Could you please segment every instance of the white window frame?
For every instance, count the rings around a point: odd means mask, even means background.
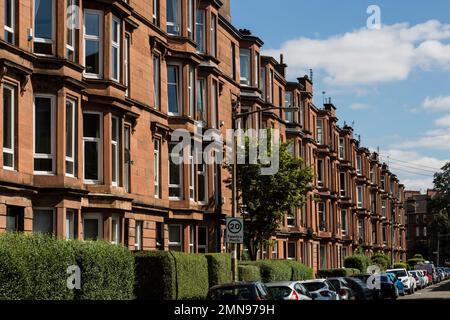
[[[210,118],[211,128],[217,129],[218,127],[218,115],[219,109],[218,111],[219,99],[219,85],[217,80],[213,79],[212,81],[211,90],[211,116],[210,114],[211,120]]]
[[[292,228],[297,226],[297,209],[296,207],[292,207],[289,211],[287,215],[287,226]],[[294,222],[295,223],[290,223],[290,220],[293,220]]]
[[[35,233],[34,226],[35,215],[35,211],[51,211],[52,213],[52,223],[53,227],[52,234],[55,235],[56,231],[56,221],[55,208],[43,207],[34,207],[32,208],[33,214],[33,231],[31,232]]]
[[[190,225],[189,230],[190,233],[189,238],[189,252],[191,253],[195,253],[196,232],[195,225]]]
[[[116,245],[120,245],[121,241],[121,219],[119,215],[117,214],[113,214],[111,218],[111,243]],[[116,223],[114,224],[113,222],[115,221]]]
[[[187,9],[188,12],[187,21],[188,19],[187,24],[188,38],[192,40],[194,39],[194,27],[195,23],[194,18],[195,17],[194,12],[194,0],[188,0]]]
[[[125,96],[129,98],[130,89],[129,91],[130,79],[130,73],[131,71],[129,58],[130,60],[130,46],[131,42],[130,39],[130,34],[126,33],[125,36],[124,40],[125,39],[124,43],[125,47],[124,54],[124,84],[126,87]]]
[[[317,205],[318,218],[319,222],[319,230],[322,231],[326,231],[327,229],[326,212],[326,203],[322,202],[319,202]],[[324,222],[325,227],[324,229],[326,230],[321,230],[321,223]],[[323,216],[323,221],[321,220],[321,216]],[[321,209],[322,206],[322,211]]]
[[[340,197],[346,197],[347,195],[347,176],[346,172],[340,172],[339,179],[340,177]],[[344,189],[342,189],[342,181],[344,185]]]
[[[251,82],[251,53],[249,49],[241,48],[240,49],[239,55],[240,59],[240,64],[242,65],[244,59],[244,57],[247,62],[248,67],[246,71],[248,76],[244,76],[244,73],[241,67],[240,70],[240,84],[244,86],[250,86]]]
[[[199,189],[199,184],[197,181],[197,195],[198,197],[197,202],[201,205],[206,205],[208,201],[208,166],[204,160],[202,164],[197,164],[196,167],[196,171],[198,180],[203,179],[204,179],[204,198],[202,199],[199,198],[199,192],[198,187]]]
[[[83,72],[84,77],[89,78],[95,79],[99,79],[103,78],[103,21],[104,17],[102,11],[89,9],[84,9],[84,17],[87,13],[92,14],[99,16],[99,36],[89,35],[86,34],[86,24],[85,26],[86,19],[84,19],[83,32],[83,66],[86,66],[86,54],[85,49],[87,40],[92,41],[97,41],[99,44],[99,72],[98,74]]]
[[[364,191],[362,186],[357,186],[357,208],[359,209],[363,208],[364,196]]]
[[[272,103],[273,105],[274,95],[274,73],[273,69],[270,69],[269,74],[269,103]]]
[[[195,201],[195,176],[196,178],[195,172],[194,155],[193,157],[194,149],[192,145],[191,145],[190,149],[189,160],[190,182],[189,180],[189,195],[190,201],[196,202]]]
[[[154,20],[152,21],[154,25],[158,25],[159,23],[159,0],[153,0],[152,18]]]
[[[201,252],[208,253],[208,228],[205,226],[199,226],[198,225],[197,236],[197,252]],[[199,236],[200,232],[198,230],[201,230],[199,229],[203,229],[205,230],[206,240],[204,245],[201,245],[199,240]]]
[[[199,53],[205,53],[206,49],[205,25],[206,17],[206,11],[202,9],[198,9],[196,12],[196,21],[195,25],[196,31],[196,38],[197,50],[195,50]],[[199,41],[200,41],[199,32],[202,34],[202,41],[200,44]],[[198,20],[199,17],[202,17],[201,21]]]
[[[342,235],[347,235],[348,229],[348,222],[347,209],[341,209],[341,231]],[[343,221],[342,217],[345,217],[345,220]]]
[[[287,256],[287,260],[296,260],[297,258],[297,243],[293,241],[288,241],[287,246],[287,250],[286,254]],[[290,256],[289,253],[289,247],[290,245],[294,245],[294,249],[295,249],[294,253],[294,257]]]
[[[70,98],[66,98],[66,118],[67,116],[67,103],[70,103],[72,107],[72,124],[71,122],[72,130],[72,135],[71,139],[72,145],[72,157],[67,156],[67,143],[66,146],[65,163],[66,161],[65,167],[66,165],[65,175],[69,177],[74,177],[75,175],[75,149],[76,151],[75,144],[76,140],[75,137],[77,129],[75,125],[76,121],[75,117],[76,113],[77,104],[76,100]],[[68,162],[72,163],[73,169],[73,174],[67,173],[67,162]],[[67,134],[67,119],[66,121],[66,134]],[[66,142],[67,142],[67,138],[67,136],[66,137]]]
[[[381,202],[382,216],[386,217],[387,211],[387,202],[386,200],[382,200]]]
[[[154,167],[154,197],[156,198],[160,198],[160,192],[161,194],[160,186],[161,188],[160,181],[160,174],[161,168],[160,164],[161,160],[160,154],[161,150],[161,140],[156,138],[154,141],[153,145]]]
[[[189,66],[189,70],[188,89],[188,104],[189,102],[188,111],[188,117],[192,118],[194,117],[195,107],[195,70],[193,66]]]
[[[171,246],[177,246],[181,247],[181,251],[183,251],[183,226],[180,224],[169,224],[168,227],[168,233],[169,237],[168,241],[169,251]],[[179,228],[180,242],[171,242],[170,239],[170,229],[172,228],[175,227]]]
[[[99,131],[101,136],[97,138],[89,137],[84,137],[84,131],[83,134],[83,167],[84,169],[85,157],[84,159],[85,153],[85,142],[94,142],[98,143],[98,180],[85,179],[85,170],[83,170],[83,178],[84,184],[98,184],[102,182],[103,178],[103,140],[102,142],[103,136],[103,113],[94,111],[83,111],[83,120],[84,118],[84,114],[95,114],[99,115],[100,125]]]
[[[16,10],[15,6],[16,4],[16,0],[8,0],[11,2],[11,11],[7,13],[6,10],[6,3],[3,5],[5,5],[4,28],[5,33],[4,36],[5,42],[7,38],[7,33],[11,34],[12,36],[12,44],[15,44],[15,14]],[[6,15],[9,14],[11,15],[11,26],[8,26],[6,23]]]
[[[344,160],[345,158],[345,139],[343,138],[339,138],[339,158],[340,160]]]
[[[175,143],[169,143],[169,156],[168,154],[169,168],[168,180],[169,188],[169,195],[170,193],[170,189],[175,188],[179,189],[179,194],[181,194],[177,197],[175,197],[169,196],[169,200],[177,200],[175,201],[183,200],[183,187],[184,183],[183,178],[183,162],[179,164],[175,164],[179,166],[180,166],[179,173],[179,179],[180,183],[179,185],[171,184],[170,181],[170,170],[171,154],[170,150],[171,150],[170,144],[172,144],[176,145],[177,143],[173,142]],[[183,158],[184,156],[184,150],[183,148],[179,157]]]
[[[324,184],[323,177],[324,179],[324,170],[325,166],[324,161],[323,159],[318,159],[317,162],[317,180],[318,186],[323,186]]]
[[[55,169],[56,165],[55,160],[56,160],[55,153],[55,137],[56,133],[55,116],[55,104],[56,96],[49,94],[34,94],[33,99],[33,159],[33,171],[35,175],[55,175]],[[51,103],[51,135],[50,139],[51,147],[51,154],[39,154],[35,152],[36,135],[35,128],[36,112],[35,98],[41,98],[50,99]],[[34,159],[52,159],[52,171],[38,171],[34,170]]]
[[[76,210],[67,208],[65,213],[66,217],[65,222],[66,220],[65,228],[66,228],[65,232],[65,236],[66,240],[73,239],[75,238],[75,226],[74,221],[75,223],[75,218]]]
[[[112,173],[115,173],[116,177],[116,181],[112,180],[112,185],[116,187],[119,185],[120,177],[119,179],[119,174],[120,170],[119,169],[120,139],[120,119],[116,116],[112,116],[111,125],[111,130],[117,130],[117,141],[113,140],[113,132],[111,132],[111,160],[115,157],[115,167],[112,166],[112,160],[111,163],[111,167]],[[117,121],[114,129],[113,125],[114,121],[113,120]],[[113,147],[115,147],[116,151],[114,155],[113,153]],[[113,177],[113,174],[110,176]]]
[[[76,34],[76,29],[74,25],[70,25],[70,29],[68,24],[66,29],[67,34],[66,35],[66,50],[67,50],[66,54],[66,58],[69,59],[68,51],[69,52],[70,50],[75,58],[75,54]],[[75,0],[67,0],[67,8],[70,8],[75,6]],[[69,43],[69,33],[71,34],[72,44]],[[72,18],[68,16],[67,19],[67,23],[69,22],[69,18]]]
[[[260,70],[260,53],[256,52],[255,51],[254,60],[254,74],[255,80],[254,78],[255,85],[258,89],[259,88],[260,82],[260,78],[259,74]]]
[[[12,85],[5,83],[3,85],[3,91],[7,90],[10,91],[11,99],[10,103],[11,107],[11,130],[10,134],[11,138],[11,148],[5,148],[3,144],[3,153],[6,153],[12,155],[12,167],[4,165],[4,158],[3,161],[3,168],[6,170],[10,170],[14,171],[15,169],[15,132],[16,104],[15,106],[16,101],[15,97],[16,87]],[[4,115],[4,108],[3,110],[3,117]],[[3,100],[4,98],[4,92],[3,94]],[[4,124],[4,120],[3,118],[3,122]],[[5,130],[5,128],[2,129]]]
[[[211,56],[216,57],[217,57],[217,17],[215,14],[211,14],[210,25],[210,35],[211,49],[210,47]]]
[[[121,29],[121,20],[115,16],[113,16],[111,22],[111,76],[112,80],[119,82],[120,82],[121,70],[121,62],[120,64],[121,58]],[[117,42],[114,41],[115,32],[114,27],[114,23],[117,23]],[[117,72],[117,77],[114,77],[113,72],[113,68],[114,64],[116,64]],[[115,62],[113,59],[113,55],[112,52],[116,49],[117,50],[117,54]]]
[[[323,131],[324,127],[324,123],[323,119],[317,118],[316,123],[316,130],[317,140],[316,140],[319,145],[323,145],[324,143],[324,136]]]
[[[161,66],[161,56],[158,54],[153,54],[153,73],[154,71],[153,79],[154,107],[156,110],[160,110],[161,106],[161,85],[160,78],[161,72],[160,74]]]
[[[52,39],[47,39],[36,37],[35,33],[36,31],[36,25],[35,12],[33,12],[33,43],[38,43],[51,44],[52,46],[52,54],[47,54],[35,53],[36,55],[41,56],[54,56],[55,54],[55,36],[56,30],[55,25],[56,21],[56,17],[55,10],[56,12],[55,0],[52,0],[52,10],[53,12],[51,13],[52,19]],[[33,10],[35,10],[36,0],[34,0],[33,3]],[[34,51],[34,46],[33,48],[33,53]]]
[[[178,63],[168,63],[167,65],[167,69],[174,67],[176,71],[176,83],[169,83],[169,81],[167,78],[167,85],[168,87],[171,85],[176,85],[177,99],[177,112],[172,112],[169,110],[171,106],[168,106],[168,115],[171,116],[179,116],[181,113],[182,105],[181,101],[182,89],[182,65]],[[169,87],[166,92],[169,94]],[[168,101],[170,100],[168,97]]]
[[[294,103],[293,104],[294,97],[293,92],[289,91],[286,91],[285,93],[284,106],[286,108],[292,108]],[[289,123],[293,123],[294,121],[294,113],[291,111],[285,111],[285,121]]]
[[[356,160],[356,171],[358,175],[362,175],[362,157],[361,155],[357,155]]]
[[[82,216],[83,224],[83,241],[93,241],[91,240],[86,240],[85,235],[85,220],[97,220],[98,222],[98,229],[97,231],[98,235],[97,240],[102,240],[104,239],[103,228],[103,215],[100,213],[83,213],[83,218]]]
[[[178,21],[169,21],[168,18],[166,22],[167,28],[167,34],[174,36],[180,36],[181,34],[181,26],[182,20],[181,7],[181,1],[183,0],[167,0],[167,2],[170,1],[176,1],[178,13],[177,12]],[[175,31],[176,29],[177,31],[177,33],[173,33],[169,32],[169,27],[173,27]],[[167,3],[167,8],[169,7]],[[167,13],[166,16],[167,17],[168,17]]]
[[[143,221],[141,220],[135,220],[135,245],[134,243],[135,250],[142,250],[143,248]]]

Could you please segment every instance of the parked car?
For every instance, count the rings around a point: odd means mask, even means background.
[[[313,300],[339,300],[339,295],[337,291],[331,283],[326,279],[317,279],[313,280],[300,281],[300,283],[308,289],[312,296]]]
[[[367,286],[366,282],[365,282],[358,278],[354,277],[346,277],[344,278],[347,282],[347,283],[352,290],[355,298],[357,300],[373,300],[374,298],[372,290],[370,290]]]
[[[273,300],[312,300],[312,296],[310,292],[298,281],[285,281],[281,282],[265,283],[270,295]]]
[[[446,280],[446,276],[444,272],[443,268],[436,268],[436,271],[438,275],[439,279],[440,282]]]
[[[353,291],[350,287],[346,280],[342,277],[336,277],[332,278],[328,278],[328,280],[333,286],[337,291],[341,300],[354,300],[354,295]]]
[[[416,286],[415,284],[415,286],[416,290],[420,290],[424,288],[424,284],[423,279],[419,276],[418,271],[408,271],[409,275],[410,275],[414,278]]]
[[[433,284],[433,278],[431,274],[429,274],[427,270],[419,270],[422,271],[427,278],[427,280],[428,286]]]
[[[368,288],[368,283],[369,277],[372,275],[366,274],[359,274],[351,276],[360,280],[364,283],[365,283]],[[374,299],[379,299],[381,298],[381,294],[379,289],[373,288],[375,289],[368,289],[372,291],[373,300]]]
[[[397,288],[398,292],[400,296],[404,296],[405,294],[405,290],[404,286],[402,282],[395,274],[391,273],[386,273],[386,274],[391,280]]]
[[[410,276],[405,268],[400,268],[396,269],[389,269],[385,271],[396,275],[402,282],[404,286],[406,292],[410,293],[408,294],[413,294],[414,292],[414,285],[413,278]]]
[[[435,267],[433,263],[418,263],[420,264],[416,264],[414,268],[416,270],[426,270],[429,275],[431,275],[432,279],[431,284],[437,283],[437,279]]]
[[[271,300],[271,297],[266,286],[260,282],[237,282],[239,283],[234,283],[218,285],[213,287],[209,289],[207,297],[208,300],[225,301],[238,301],[247,300],[251,301],[264,300]]]
[[[429,284],[429,280],[427,275],[425,273],[427,272],[424,270],[416,270],[418,274],[422,280],[422,283],[425,285],[422,287],[427,287]]]
[[[395,284],[387,274],[381,274],[380,277],[380,292],[379,290],[380,295],[380,299],[391,299],[396,300],[399,296],[399,291],[396,285]]]

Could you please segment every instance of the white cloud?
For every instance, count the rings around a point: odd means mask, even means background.
[[[435,111],[439,111],[450,110],[450,96],[441,96],[433,98],[429,97],[428,97],[424,100],[422,105],[424,109],[427,109]]]
[[[446,127],[450,127],[450,113],[449,115],[443,116],[443,117],[436,120],[435,123],[436,125]]]
[[[354,103],[350,105],[350,109],[355,110],[365,110],[369,109],[369,106],[367,104],[361,103]]]
[[[444,128],[432,130],[425,132],[423,136],[422,136],[416,140],[407,140],[396,145],[397,148],[402,149],[411,149],[424,148],[438,150],[450,150],[450,128]]]
[[[402,80],[406,79],[415,68],[430,68],[436,65],[445,68],[450,68],[450,45],[446,45],[439,41],[450,39],[450,24],[444,24],[435,20],[431,20],[424,23],[411,26],[405,23],[384,26],[379,30],[371,30],[364,28],[323,39],[300,38],[287,41],[280,48],[266,50],[264,54],[277,56],[282,52],[291,71],[295,76],[304,74],[309,67],[316,70],[325,71],[325,82],[339,86],[368,84]]]
[[[401,183],[404,184],[407,190],[417,190],[424,191],[429,188],[433,188],[433,176],[434,172],[443,167],[450,159],[446,160],[442,160],[413,151],[408,151],[391,148],[393,149],[383,150],[380,153],[383,162],[389,163],[390,171],[397,175],[399,178]]]

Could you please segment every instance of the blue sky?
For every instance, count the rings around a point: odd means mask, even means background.
[[[331,97],[338,110],[340,122],[354,123],[355,133],[361,135],[362,143],[374,150],[379,146],[383,160],[387,161],[389,156],[391,168],[410,189],[424,189],[432,186],[432,172],[450,160],[450,17],[450,1],[444,0],[417,1],[391,0],[376,1],[354,0],[339,1],[325,0],[308,1],[300,0],[231,0],[233,24],[237,27],[249,29],[266,43],[262,51],[277,58],[283,52],[289,67],[288,77],[293,79],[308,73],[309,67],[314,69],[315,104],[319,106],[323,102],[322,91],[327,91],[326,96]],[[369,16],[366,12],[369,5],[378,5],[381,10],[381,30],[368,30],[366,22]]]

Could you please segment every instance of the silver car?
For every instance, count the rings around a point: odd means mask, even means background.
[[[312,296],[313,300],[340,300],[339,295],[337,291],[331,283],[326,279],[317,279],[313,280],[300,281],[300,283],[307,288],[310,292]]]
[[[265,284],[273,300],[312,300],[311,293],[298,281],[281,281],[279,282],[274,282]]]

